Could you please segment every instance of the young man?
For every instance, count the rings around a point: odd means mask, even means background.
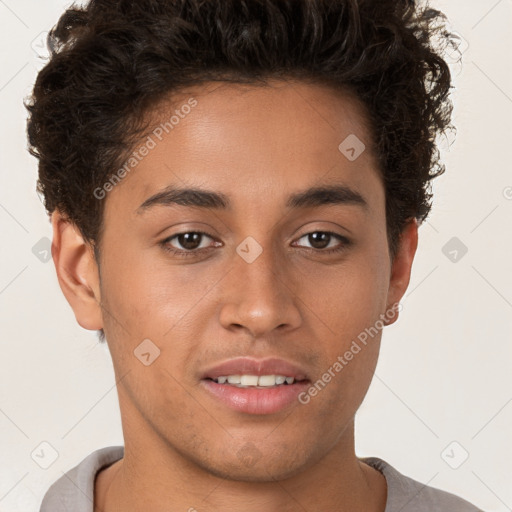
[[[429,44],[435,35],[444,37],[441,13],[415,6],[413,1],[309,1],[94,0],[84,7],[67,10],[51,34],[52,58],[39,75],[28,107],[30,151],[39,158],[39,184],[54,230],[52,253],[60,285],[81,327],[97,331],[108,344],[115,369],[125,445],[97,450],[50,487],[40,512],[187,511],[336,511],[340,512],[477,511],[476,507],[456,496],[412,480],[378,457],[357,458],[354,448],[354,417],[369,387],[378,358],[382,328],[397,320],[400,300],[406,290],[417,245],[417,228],[430,211],[429,181],[442,172],[433,138],[450,126],[449,67]]]

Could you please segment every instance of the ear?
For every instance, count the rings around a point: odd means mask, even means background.
[[[51,221],[53,230],[52,255],[60,287],[67,300],[74,312],[77,322],[84,328],[90,330],[99,330],[104,326],[101,311],[101,303],[98,268],[92,247],[85,241],[77,227],[56,209],[52,214]]]
[[[409,284],[412,265],[418,244],[418,225],[416,219],[412,218],[406,225],[401,233],[398,250],[392,263],[387,302],[387,311],[393,311],[393,316],[385,321],[385,325],[392,325],[398,318],[400,309],[399,303],[405,292]]]

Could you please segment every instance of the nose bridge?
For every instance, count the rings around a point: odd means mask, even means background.
[[[244,278],[246,286],[258,292],[273,295],[279,294],[282,284],[281,280],[285,278],[284,273],[284,266],[282,261],[283,255],[280,251],[275,249],[268,238],[264,247],[252,237],[249,237],[237,247],[237,253],[240,260],[237,262],[238,270]]]

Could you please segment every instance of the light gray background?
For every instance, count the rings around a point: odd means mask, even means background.
[[[404,473],[424,483],[459,494],[486,511],[504,512],[512,509],[512,371],[512,275],[510,271],[512,248],[512,171],[510,162],[512,105],[512,76],[510,64],[512,0],[437,0],[430,3],[447,13],[452,27],[464,37],[462,64],[451,63],[456,88],[454,120],[459,133],[443,143],[443,160],[447,166],[446,174],[434,181],[435,204],[430,218],[420,229],[419,247],[400,319],[384,331],[380,361],[369,392],[356,418],[357,455],[382,457]],[[23,512],[37,511],[44,492],[52,482],[98,447],[123,443],[113,370],[106,348],[98,344],[95,334],[79,327],[59,288],[52,261],[43,263],[45,238],[51,239],[51,228],[35,189],[37,163],[26,150],[24,97],[29,94],[41,61],[40,35],[55,23],[67,3],[56,0],[0,0],[0,131],[0,232],[0,316],[1,342],[0,375],[0,511]],[[453,263],[443,252],[443,247],[455,236],[469,251]],[[46,470],[39,466],[51,463],[51,450],[42,442],[50,443],[59,456]],[[456,469],[459,464],[467,452],[470,456]]]

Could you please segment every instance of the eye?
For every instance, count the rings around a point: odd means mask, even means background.
[[[213,240],[213,237],[203,232],[195,232],[184,232],[175,234],[163,240],[160,244],[165,250],[179,256],[191,256],[203,251],[203,249],[207,249],[208,245],[201,247],[201,241],[206,237]],[[182,247],[177,248],[170,243],[174,240]]]
[[[317,252],[328,254],[331,253],[340,252],[346,249],[351,243],[349,239],[336,233],[325,231],[317,231],[309,233],[302,236],[299,240],[305,239],[313,245],[312,249]],[[333,247],[326,249],[333,240],[338,240],[338,244]]]
[[[175,234],[163,240],[160,244],[164,250],[173,254],[179,257],[195,256],[212,247],[207,244],[202,246],[201,242],[205,237],[215,241],[214,237],[204,232],[198,232],[190,231]],[[302,236],[298,240],[306,239],[312,246],[311,251],[323,254],[329,254],[343,251],[351,245],[351,241],[347,238],[336,233],[324,231],[315,231]],[[338,240],[338,244],[333,247],[329,247],[334,240]],[[170,242],[174,241],[181,247],[177,247]]]

